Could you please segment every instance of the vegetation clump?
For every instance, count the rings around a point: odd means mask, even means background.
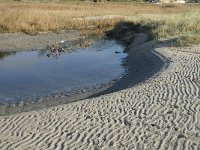
[[[183,36],[179,36],[179,37],[174,39],[175,44],[178,46],[187,46],[196,45],[200,44],[200,35],[181,35]]]

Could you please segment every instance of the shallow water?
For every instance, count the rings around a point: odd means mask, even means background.
[[[50,55],[50,57],[47,56],[47,51],[29,51],[6,53],[0,53],[0,103],[6,104],[15,103],[22,100],[34,99],[39,97],[43,97],[75,91],[93,87],[108,83],[114,79],[121,77],[125,72],[125,68],[121,66],[123,60],[127,54],[123,52],[123,47],[118,43],[114,41],[106,40],[100,40],[93,43],[91,47],[87,48],[80,48],[70,53],[65,52],[59,55]],[[115,53],[116,51],[121,53]]]

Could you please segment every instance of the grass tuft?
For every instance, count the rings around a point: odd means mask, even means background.
[[[179,36],[179,37],[174,39],[174,43],[178,46],[182,46],[181,47],[185,46],[189,46],[196,45],[200,44],[200,35],[196,35],[192,34],[194,35],[185,35]]]

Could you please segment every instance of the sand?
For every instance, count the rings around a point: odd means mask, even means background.
[[[133,42],[129,48],[132,54],[141,56],[145,56],[143,60],[150,64],[155,61],[151,60],[146,57],[161,61],[165,64],[160,70],[152,76],[144,79],[144,80],[132,87],[112,93],[93,98],[62,105],[42,109],[38,111],[32,111],[0,117],[0,149],[5,150],[9,149],[24,150],[35,149],[39,150],[56,149],[82,149],[80,150],[90,149],[125,150],[123,149],[135,150],[176,149],[194,149],[198,150],[200,147],[200,60],[200,54],[193,53],[198,49],[200,50],[200,46],[196,46],[194,51],[193,47],[179,48],[173,46],[169,39],[158,42],[150,41],[145,43],[135,44]],[[145,63],[141,63],[139,68],[145,68]],[[155,59],[153,55],[160,59]],[[148,70],[142,74],[148,73]]]
[[[49,45],[56,44],[54,43],[64,41],[65,43],[64,42],[65,49],[71,49],[69,48],[74,47],[78,44],[82,43],[82,40],[83,42],[85,38],[82,36],[81,36],[79,31],[71,30],[61,30],[63,31],[53,32],[40,33],[36,35],[28,35],[24,33],[5,33],[0,35],[0,42],[1,48],[0,46],[0,51],[22,51],[35,50],[39,50],[46,49],[46,46]]]

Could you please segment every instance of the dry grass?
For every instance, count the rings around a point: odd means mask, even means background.
[[[200,44],[200,11],[195,11],[191,10],[191,11],[174,14],[154,15],[151,14],[147,15],[137,16],[128,18],[129,22],[133,22],[134,26],[139,25],[139,26],[147,29],[146,32],[148,32],[151,36],[151,37],[156,39],[165,38],[171,36],[175,37],[176,39],[175,41],[177,45],[182,46],[187,46],[193,44]]]
[[[157,39],[162,38],[169,36],[177,36],[177,42],[180,45],[187,45],[191,43],[199,44],[199,36],[194,37],[190,35],[199,35],[200,33],[200,5],[196,4],[179,5],[177,4],[164,4],[160,5],[152,4],[140,3],[142,4],[134,3],[102,3],[80,2],[61,3],[59,2],[55,3],[51,2],[47,3],[37,2],[26,3],[18,2],[0,2],[0,32],[23,32],[29,34],[36,34],[39,32],[44,32],[60,30],[65,29],[84,29],[83,34],[87,32],[86,28],[87,29],[95,28],[96,29],[93,33],[102,31],[98,29],[112,27],[122,20],[132,22],[136,26],[141,27],[145,27],[148,31],[152,37]],[[104,16],[107,15],[115,15],[119,17],[103,18],[98,18],[88,19],[88,16]]]
[[[188,35],[183,35],[178,37],[174,39],[174,41],[177,46],[187,46],[196,45],[200,44],[200,35],[195,34],[191,35],[190,34]]]
[[[187,12],[192,10],[197,12],[200,8],[196,5],[162,5],[146,4],[124,3],[90,3],[86,2],[72,3],[40,3],[36,2],[32,3],[12,2],[0,2],[0,32],[24,32],[29,34],[33,34],[44,31],[52,31],[64,29],[82,29],[90,27],[99,28],[113,26],[122,19],[121,17],[117,18],[103,19],[92,19],[94,20],[86,19],[73,19],[76,18],[81,18],[87,16],[97,16],[112,15],[129,16],[133,16],[149,14],[173,14]]]

